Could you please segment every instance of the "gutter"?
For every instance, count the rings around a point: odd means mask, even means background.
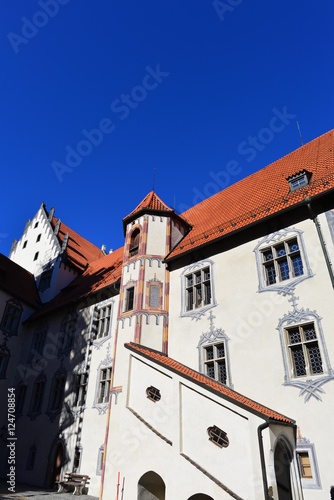
[[[265,422],[265,423],[259,425],[258,430],[257,428],[259,447],[260,455],[261,467],[263,484],[264,492],[264,500],[269,500],[268,489],[268,483],[267,479],[265,462],[263,444],[263,440],[262,431],[267,428],[269,427],[269,422]]]
[[[331,261],[330,260],[329,255],[327,251],[326,245],[322,232],[321,228],[320,223],[316,215],[311,206],[311,197],[306,197],[305,200],[310,216],[314,223],[315,224],[318,235],[324,256],[326,264],[330,278],[333,289],[334,287],[334,275]]]

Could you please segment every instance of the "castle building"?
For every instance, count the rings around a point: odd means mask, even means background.
[[[90,476],[89,494],[106,498],[153,500],[322,500],[330,497],[334,469],[332,424],[334,411],[334,335],[334,291],[334,129],[178,215],[152,190],[123,221],[124,246],[110,253],[96,247],[60,221],[43,203],[18,240],[13,243],[9,258],[0,254],[0,397],[5,402],[9,388],[15,388],[17,449],[16,481],[51,489],[69,470]],[[1,405],[0,473],[5,479],[8,472],[6,407]]]

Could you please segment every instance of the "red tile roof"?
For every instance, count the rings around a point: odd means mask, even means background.
[[[223,237],[228,234],[255,222],[302,203],[306,196],[313,197],[330,190],[334,188],[334,131],[333,129],[259,171],[239,181],[182,213],[181,217],[187,220],[192,227],[190,231],[167,257],[167,261],[193,249]],[[309,185],[294,192],[290,192],[288,178],[304,170],[313,175]]]
[[[61,222],[57,236],[62,246],[66,234],[68,234],[68,241],[66,249],[66,260],[75,267],[81,270],[85,269],[88,263],[96,260],[104,256],[103,252],[96,246],[74,231],[65,224]],[[57,223],[57,218],[53,216],[51,225],[52,224],[53,230]]]
[[[131,342],[124,344],[126,348],[141,355],[150,360],[161,365],[170,370],[175,372],[181,376],[186,378],[210,391],[211,391],[235,404],[242,407],[251,412],[267,420],[273,420],[290,424],[294,424],[294,420],[287,417],[248,398],[220,383],[180,363],[160,352]]]
[[[40,301],[34,277],[31,273],[14,262],[2,254],[0,254],[0,288],[16,299],[21,300],[31,307],[36,308],[40,305]]]
[[[113,252],[89,264],[86,270],[62,290],[55,298],[45,305],[42,309],[32,316],[29,320],[34,320],[61,308],[73,305],[86,297],[103,289],[117,283],[121,278],[123,259],[123,254],[124,248],[122,247]]]

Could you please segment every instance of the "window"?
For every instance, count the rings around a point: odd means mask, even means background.
[[[111,311],[112,305],[110,304],[103,307],[97,308],[95,311],[95,318],[96,316],[95,324],[96,338],[100,339],[105,337],[108,336],[110,329],[111,315]]]
[[[2,318],[1,325],[1,329],[5,332],[12,335],[17,333],[22,312],[22,307],[18,304],[13,301],[8,301]]]
[[[33,358],[43,356],[43,353],[44,347],[47,331],[47,327],[46,325],[42,325],[37,328],[34,334],[31,348],[28,359],[28,362],[31,362]]]
[[[136,229],[134,229],[131,235],[129,250],[129,253],[131,257],[138,254],[139,246],[140,231],[137,227]]]
[[[125,312],[133,310],[134,306],[134,287],[129,287],[131,288],[126,289],[125,294]]]
[[[37,237],[36,242],[39,242],[41,238],[41,234],[40,233]]]
[[[300,475],[302,479],[312,479],[312,472],[309,454],[306,450],[305,452],[297,452],[298,461],[299,465]]]
[[[287,178],[287,179],[289,183],[291,193],[292,192],[297,190],[309,184],[312,174],[310,173],[305,170],[303,171],[298,173],[294,175]]]
[[[39,252],[36,252],[34,256],[34,259],[32,260],[36,261],[38,258]]]
[[[224,341],[217,344],[211,344],[203,347],[204,353],[204,360],[205,374],[209,377],[218,381],[224,384],[228,383],[227,382],[227,369],[226,362],[225,345]]]
[[[319,374],[323,374],[323,365],[315,328],[314,323],[308,323],[308,324],[286,328],[286,340],[292,367],[294,377],[299,377]]]
[[[34,468],[34,466],[36,455],[37,450],[35,446],[31,446],[28,453],[27,464],[26,469],[29,470],[33,470]]]
[[[46,382],[45,379],[40,379],[35,382],[33,390],[32,398],[31,403],[30,413],[33,414],[41,413],[43,399],[45,387]]]
[[[297,238],[297,237],[278,243],[262,250],[261,251],[266,283],[267,286],[293,278],[304,274],[303,264]]]
[[[67,316],[63,322],[61,328],[61,330],[59,340],[59,350],[62,351],[67,351],[71,349],[73,341],[74,334],[76,327],[76,318],[74,317]]]
[[[216,426],[215,425],[213,426],[208,428],[207,431],[209,436],[209,440],[221,448],[226,448],[229,444],[229,440],[227,436],[226,432],[225,432]]]
[[[149,287],[149,307],[155,308],[159,308],[160,298],[160,285],[158,284],[150,284]]]
[[[99,380],[98,391],[97,403],[108,403],[110,394],[111,371],[111,367],[107,368],[105,368],[100,370]]]
[[[50,399],[49,408],[52,411],[60,410],[61,408],[64,394],[65,382],[65,376],[63,375],[59,375],[54,378],[51,393]]]
[[[160,390],[152,386],[151,386],[147,388],[146,391],[147,398],[154,402],[156,402],[160,400],[161,399],[161,395]]]
[[[40,277],[39,287],[39,291],[43,292],[44,291],[50,287],[51,283],[52,273],[52,269],[50,269],[43,272]]]
[[[103,467],[104,449],[104,445],[101,445],[98,451],[97,469],[96,474],[101,476]]]
[[[73,406],[75,407],[79,406],[83,406],[85,402],[85,399],[87,388],[88,373],[83,373],[81,374],[77,374],[75,378],[74,391],[74,401]]]
[[[39,224],[39,222],[37,221],[34,226],[34,228],[37,228]]]
[[[211,303],[211,290],[210,273],[210,269],[211,268],[207,267],[203,269],[189,274],[185,275],[186,285],[186,311],[190,311],[194,309],[202,307]]]
[[[8,352],[0,352],[0,379],[6,378],[6,374],[9,357],[9,356]]]
[[[76,446],[75,449],[73,463],[73,472],[77,472],[78,473],[80,469],[81,455],[82,450],[80,447]]]
[[[25,249],[27,245],[27,240],[23,243],[23,247],[21,248]]]
[[[22,383],[18,385],[18,387],[16,389],[16,414],[18,415],[23,413],[23,409],[26,395],[27,387],[25,384]]]

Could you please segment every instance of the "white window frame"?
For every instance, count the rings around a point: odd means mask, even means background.
[[[73,407],[79,408],[85,405],[85,403],[88,387],[88,371],[80,373],[76,373],[74,374],[75,378],[74,382],[73,401]]]
[[[214,283],[214,263],[211,259],[206,259],[186,267],[181,274],[181,317],[190,317],[198,319],[207,311],[216,306],[215,290]],[[195,275],[198,273],[203,273],[208,267],[210,275],[209,282],[210,280],[210,301],[207,305],[203,303],[203,298],[204,294],[202,288],[202,304],[198,307],[195,306],[190,310],[187,305],[188,303],[187,292],[190,288],[188,279],[190,275]],[[201,280],[200,286],[204,285],[205,281]],[[196,288],[196,283],[193,283],[192,288]]]
[[[296,379],[303,377],[307,378],[321,376],[325,373],[326,368],[324,365],[323,357],[321,352],[321,348],[318,337],[316,325],[314,322],[305,322],[300,324],[286,326],[284,329],[285,341],[291,374],[291,378]],[[322,372],[312,372],[312,364],[309,357],[309,346],[317,345],[321,360],[322,368]],[[305,367],[305,374],[299,376],[296,371],[295,361],[293,355],[293,351],[294,347],[301,348],[302,355]],[[316,337],[308,341],[305,336],[305,330],[312,325]],[[290,332],[293,330],[298,330],[298,334],[301,340],[297,342],[292,342],[290,338]]]
[[[293,291],[297,284],[313,276],[309,263],[303,239],[303,232],[293,227],[283,229],[269,235],[260,240],[254,250],[255,255],[259,281],[258,292],[265,292],[269,291],[280,292],[285,291],[290,294]],[[276,247],[283,243],[287,251],[287,259],[290,273],[289,278],[285,280],[279,279],[280,273],[279,262],[280,258],[284,258],[284,256],[280,257],[275,255],[274,262],[276,273],[276,283],[268,284],[266,269],[266,262],[264,258],[264,252],[271,248]],[[294,268],[291,259],[294,253],[288,251],[288,242],[297,239],[298,249],[295,253],[296,256],[299,252],[303,267],[303,274],[295,277]]]
[[[296,452],[296,457],[298,465],[300,469],[298,453],[308,453],[310,461],[310,465],[312,473],[312,478],[303,478],[299,469],[302,487],[304,489],[322,489],[318,465],[315,451],[315,447],[313,443],[310,443],[308,439],[303,438],[301,439],[297,439]]]
[[[96,473],[97,476],[101,476],[102,475],[103,463],[104,448],[104,444],[102,444],[99,449],[98,452],[97,464]]]
[[[98,376],[96,396],[95,400],[97,405],[109,404],[112,373],[112,367],[111,365],[109,366],[102,367],[99,369]],[[105,371],[107,377],[103,378],[102,379],[102,375]],[[103,388],[103,397],[102,394],[102,386]],[[108,377],[109,373],[110,370],[110,377]],[[105,385],[107,387],[107,391],[105,387]]]
[[[93,344],[97,349],[106,341],[111,338],[112,326],[113,315],[114,305],[114,300],[108,299],[96,305],[95,306],[93,311],[91,329],[92,334]],[[108,328],[103,330],[103,335],[101,332],[100,324],[105,323],[100,320],[106,317],[100,318],[101,311],[102,311],[110,307],[109,322]]]
[[[206,344],[202,346],[203,354],[203,361],[204,371],[205,375],[212,379],[225,385],[227,385],[228,375],[226,349],[225,339],[220,339],[222,340],[211,343]],[[219,366],[222,361],[225,367],[226,379],[225,381],[220,380],[220,373]],[[208,367],[213,365],[214,371],[215,376],[213,377],[209,375],[208,371]],[[224,356],[220,357],[219,354],[219,350],[218,350],[221,345],[223,345],[224,352]],[[208,358],[207,355],[209,349],[212,349],[213,358]]]

